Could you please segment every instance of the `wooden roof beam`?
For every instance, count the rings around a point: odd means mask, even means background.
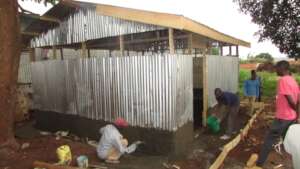
[[[53,17],[47,16],[41,16],[33,14],[22,14],[23,16],[32,18],[37,19],[44,21],[58,23],[62,22],[58,19]]]
[[[21,33],[22,35],[35,36],[39,36],[40,34],[41,33],[33,32],[22,31]]]

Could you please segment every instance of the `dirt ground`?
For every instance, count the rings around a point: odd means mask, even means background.
[[[164,156],[152,156],[137,152],[130,155],[126,155],[121,158],[121,164],[109,165],[98,159],[96,153],[96,149],[83,141],[74,141],[74,139],[68,138],[64,138],[56,139],[55,135],[42,136],[39,132],[32,127],[34,123],[31,122],[20,125],[19,126],[16,132],[20,144],[29,143],[30,146],[17,152],[12,153],[5,159],[0,159],[0,169],[32,169],[33,161],[38,160],[51,163],[57,163],[56,150],[59,146],[67,144],[71,147],[73,158],[72,165],[76,166],[75,159],[80,155],[86,155],[89,159],[89,163],[107,167],[109,169],[149,169],[176,168],[177,165],[181,169],[207,169],[214,161],[221,151],[221,147],[229,141],[223,141],[218,138],[222,133],[216,135],[212,134],[206,129],[202,129],[195,131],[194,140],[193,145],[187,145],[192,147],[192,150],[186,157],[175,160]],[[255,123],[253,128],[249,131],[249,137],[238,145],[229,155],[226,159],[223,168],[237,168],[235,169],[243,168],[245,163],[252,153],[259,152],[260,147],[271,120],[271,119],[266,120],[265,115],[261,115]],[[267,169],[272,169],[279,164],[283,164],[283,168],[290,169],[291,168],[291,160],[287,154],[280,155],[275,152],[272,152],[265,167]],[[245,125],[249,118],[245,113],[246,109],[241,107],[238,127],[241,128]],[[273,110],[272,104],[264,110],[271,113]],[[171,166],[175,164],[175,168]]]
[[[244,166],[252,153],[259,153],[264,139],[268,131],[273,119],[274,115],[274,105],[271,100],[267,100],[268,104],[262,114],[258,117],[249,133],[247,138],[238,145],[234,150],[230,152],[229,156],[226,158],[224,166],[225,169],[243,169]],[[292,169],[292,164],[291,157],[286,153],[282,149],[282,154],[278,154],[274,149],[270,154],[268,159],[265,164],[264,169],[273,169],[281,165],[280,169]]]

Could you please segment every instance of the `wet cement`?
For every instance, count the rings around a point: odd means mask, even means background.
[[[167,155],[170,157],[178,158],[183,157],[186,153],[190,151],[189,148],[193,141],[193,124],[194,123],[190,122],[179,128],[176,132],[165,131],[163,130],[145,128],[137,127],[131,127],[125,128],[120,130],[121,134],[128,139],[130,143],[137,140],[141,140],[145,142],[145,144],[139,147],[138,152],[139,152],[151,155]],[[39,129],[48,131],[55,132],[59,130],[63,130],[68,131],[80,137],[88,137],[89,139],[98,140],[101,136],[98,129],[109,123],[102,120],[93,120],[82,117],[75,115],[69,115],[60,113],[45,111],[34,111],[34,116],[36,120],[36,124],[35,127]]]

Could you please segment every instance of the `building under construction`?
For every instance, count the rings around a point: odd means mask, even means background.
[[[49,130],[68,130],[79,135],[94,138],[99,138],[98,129],[105,124],[111,122],[118,117],[122,117],[128,121],[131,127],[122,132],[130,140],[146,140],[144,151],[155,154],[180,154],[186,149],[186,145],[193,139],[193,124],[196,128],[201,123],[205,125],[207,108],[215,104],[213,90],[217,87],[234,92],[238,91],[238,46],[250,47],[249,43],[217,31],[207,26],[180,15],[153,12],[106,5],[66,1],[61,1],[42,16],[24,15],[22,29],[24,49],[24,54],[21,59],[28,57],[31,62],[30,66],[21,63],[20,75],[19,80],[32,84],[34,108],[37,121],[37,127]],[[220,56],[212,56],[212,48],[219,49]],[[223,47],[228,48],[228,56],[223,56]]]

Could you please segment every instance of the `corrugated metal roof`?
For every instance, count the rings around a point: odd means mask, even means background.
[[[104,16],[108,16],[135,22],[152,25],[175,28],[175,29],[189,31],[209,38],[217,41],[233,45],[239,45],[247,47],[250,47],[250,43],[240,39],[231,36],[220,32],[201,23],[192,20],[181,15],[162,13],[140,10],[121,7],[99,4],[88,3],[84,2],[76,2],[69,0],[64,0],[56,5],[43,15],[43,17],[48,17],[55,18],[59,20],[63,20],[79,10],[84,11],[84,9],[95,8],[97,13]],[[41,20],[37,20],[28,26],[24,31],[29,32],[33,32],[40,33],[45,32],[58,26],[58,24],[54,22],[45,21]]]

